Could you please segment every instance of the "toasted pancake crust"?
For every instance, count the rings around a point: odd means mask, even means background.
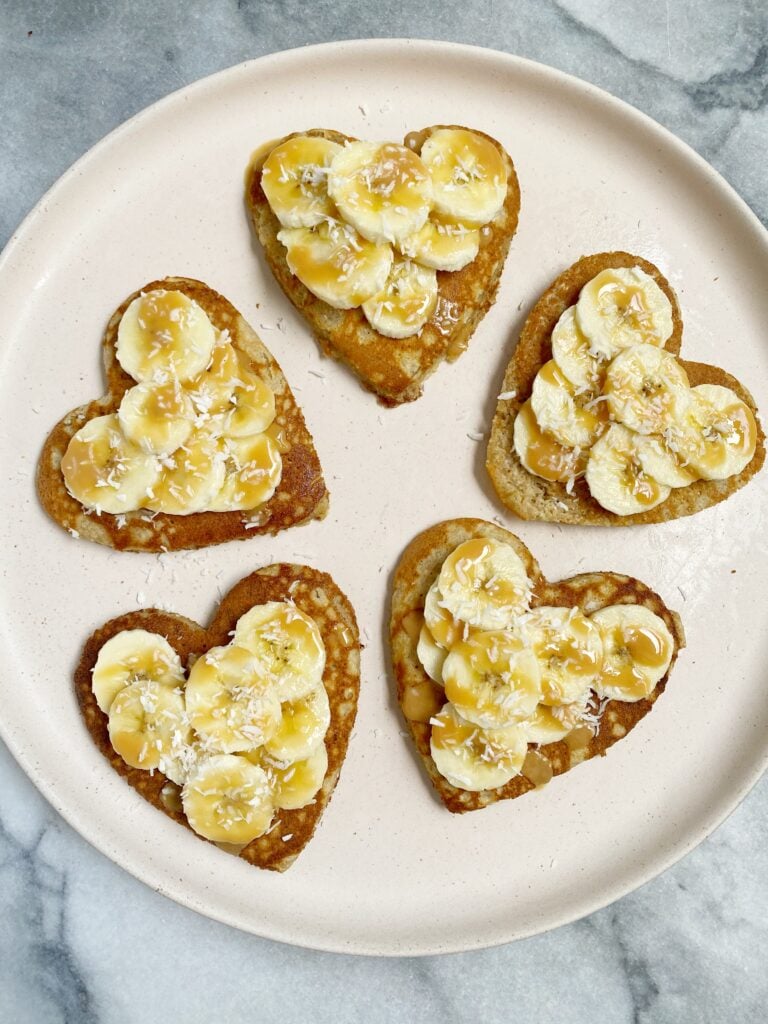
[[[561,314],[576,302],[583,286],[605,268],[638,266],[655,279],[671,301],[673,316],[673,332],[665,349],[676,356],[688,375],[691,385],[715,384],[730,388],[756,413],[757,409],[750,393],[739,381],[718,367],[679,358],[682,339],[683,324],[676,297],[668,281],[654,265],[643,258],[619,251],[584,257],[557,278],[536,303],[527,319],[505,374],[501,392],[515,392],[515,398],[498,400],[489,442],[486,465],[497,494],[504,504],[521,519],[600,526],[626,526],[664,522],[694,514],[724,500],[747,483],[762,467],[765,457],[765,435],[757,417],[757,447],[752,460],[740,473],[723,480],[699,480],[685,487],[673,489],[667,500],[649,511],[621,516],[604,509],[591,495],[584,477],[577,480],[569,496],[564,484],[536,477],[524,468],[513,446],[513,424],[520,407],[530,396],[535,376],[542,365],[552,357],[551,333]]]
[[[609,747],[622,738],[650,711],[664,690],[680,649],[685,646],[685,636],[679,616],[665,605],[661,597],[637,579],[612,572],[585,573],[556,583],[547,582],[530,550],[513,534],[489,522],[469,518],[443,521],[420,534],[406,547],[394,576],[390,629],[393,665],[399,702],[402,708],[406,687],[429,680],[417,656],[418,630],[412,626],[423,614],[426,595],[445,559],[461,542],[476,537],[486,537],[512,545],[523,561],[533,585],[532,606],[555,605],[580,608],[588,614],[612,604],[642,604],[664,620],[674,640],[674,650],[669,670],[648,698],[634,703],[611,700],[606,703],[596,735],[583,745],[571,747],[566,740],[539,746],[538,753],[549,762],[553,775],[559,775],[585,760],[605,754]],[[451,812],[458,813],[479,809],[500,800],[516,798],[537,787],[524,775],[519,775],[498,789],[473,792],[454,787],[438,772],[430,753],[430,725],[405,719],[429,777],[440,799]]]
[[[106,396],[76,409],[60,420],[47,438],[37,468],[37,491],[44,509],[59,525],[83,538],[122,550],[152,552],[203,547],[259,534],[274,534],[286,528],[326,516],[328,505],[328,494],[313,441],[281,368],[247,322],[229,301],[202,282],[180,277],[171,277],[149,283],[126,299],[110,318],[102,344],[108,391]],[[140,293],[160,288],[182,291],[201,306],[218,330],[228,329],[234,347],[250,361],[251,369],[272,388],[276,401],[276,423],[282,427],[289,447],[282,455],[282,479],[272,498],[254,511],[204,512],[183,516],[137,511],[120,516],[91,514],[67,491],[60,468],[61,460],[73,435],[90,419],[117,411],[124,393],[136,383],[120,366],[116,357],[117,328],[126,308]]]
[[[474,129],[467,129],[491,141],[502,154],[508,174],[507,193],[503,209],[481,237],[480,250],[475,260],[458,272],[437,272],[439,308],[451,310],[457,318],[454,323],[448,316],[442,316],[439,328],[432,319],[417,335],[397,341],[381,335],[368,322],[360,308],[338,310],[314,296],[288,268],[285,248],[276,238],[281,225],[270,207],[261,186],[261,168],[270,151],[282,142],[299,135],[319,136],[341,144],[356,140],[333,130],[313,129],[305,132],[297,132],[274,141],[266,151],[260,151],[249,168],[246,186],[246,200],[256,234],[263,247],[266,260],[283,291],[308,321],[324,353],[346,363],[359,377],[364,386],[378,395],[382,404],[392,406],[417,399],[421,395],[423,382],[443,360],[454,361],[465,350],[474,331],[494,301],[509,246],[517,227],[520,204],[520,188],[512,160],[498,141]],[[418,153],[429,136],[438,129],[460,127],[437,125],[406,135],[406,145],[412,141]]]
[[[360,681],[360,643],[355,613],[349,601],[329,575],[303,565],[277,564],[260,569],[240,581],[223,597],[208,629],[182,616],[151,608],[132,612],[110,620],[91,635],[84,646],[74,677],[75,691],[86,726],[97,746],[115,770],[153,806],[189,829],[184,813],[174,807],[174,802],[162,799],[164,786],[178,797],[178,788],[160,771],[152,773],[128,766],[114,750],[108,736],[108,716],[99,709],[91,687],[92,672],[100,650],[106,641],[123,630],[140,629],[163,634],[179,655],[185,670],[189,670],[196,659],[213,647],[228,644],[237,621],[250,607],[271,601],[292,601],[317,623],[327,652],[323,681],[330,703],[331,723],[325,738],[329,768],[313,803],[298,810],[277,810],[273,830],[248,844],[238,855],[253,865],[282,872],[287,869],[310,840],[337,783],[356,715]]]

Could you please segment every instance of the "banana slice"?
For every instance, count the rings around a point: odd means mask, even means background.
[[[116,414],[93,418],[74,434],[61,461],[61,468],[67,490],[78,501],[86,507],[113,514],[126,513],[146,506],[147,495],[160,476],[161,467],[155,456],[144,451],[123,435]]]
[[[435,682],[442,685],[443,681],[442,670],[448,651],[436,642],[428,626],[424,623],[420,632],[417,644],[417,656],[427,675]]]
[[[424,266],[443,271],[452,272],[460,270],[474,260],[478,254],[480,241],[480,231],[433,213],[419,230],[401,241],[397,247],[403,256],[417,261]]]
[[[603,390],[608,400],[608,408],[614,419],[640,434],[660,434],[673,417],[675,407],[685,400],[689,384],[687,373],[671,354],[653,345],[638,344],[619,353],[607,368]]]
[[[545,433],[538,424],[529,399],[521,407],[514,421],[513,440],[515,450],[523,466],[531,473],[544,479],[567,483],[583,476],[586,468],[588,452],[584,449],[563,446],[550,434]]]
[[[393,254],[390,245],[377,245],[365,239],[351,226],[330,218],[311,228],[284,228],[277,234],[278,240],[287,248],[286,258],[289,269],[314,295],[338,310],[357,307],[384,287],[393,261]]]
[[[218,754],[203,759],[186,780],[182,792],[182,805],[186,818],[195,832],[209,840],[231,844],[246,844],[265,833],[269,827],[274,813],[274,801],[267,774],[262,768],[243,757],[230,754]]]
[[[236,387],[242,386],[245,372],[236,351],[231,343],[220,340],[214,349],[210,365],[204,372],[188,383],[187,388],[189,396],[198,415],[198,427],[204,424],[208,418],[216,414],[229,411],[231,404],[231,399]]]
[[[530,399],[532,411],[541,430],[551,435],[563,446],[573,448],[589,448],[604,430],[608,419],[607,402],[590,392],[585,392],[577,398],[575,388],[561,371],[554,360],[550,360],[541,367],[534,380]]]
[[[124,370],[138,382],[160,378],[169,373],[182,381],[188,381],[199,375],[209,365],[216,340],[216,332],[208,316],[198,304],[182,292],[158,289],[141,295],[132,301],[121,318],[118,328],[116,351],[117,359]]]
[[[270,206],[284,227],[311,227],[318,224],[326,217],[334,216],[334,205],[329,196],[327,187],[330,164],[343,147],[336,143],[318,136],[297,136],[283,142],[271,152],[264,162],[262,170],[261,184]]]
[[[512,546],[487,538],[475,538],[461,543],[444,562],[437,583],[444,609],[454,618],[483,630],[505,629],[514,617],[527,610],[530,602],[531,586],[524,564]]]
[[[293,701],[285,701],[281,707],[281,721],[276,731],[264,744],[267,753],[276,760],[293,762],[308,758],[323,740],[329,727],[331,718],[328,696],[324,686],[320,684],[303,697]]]
[[[635,435],[623,425],[613,424],[609,429],[595,444],[590,451],[586,469],[586,480],[593,498],[606,509],[619,515],[627,515],[647,511],[657,506],[669,496],[670,487],[662,484],[646,473],[639,458],[635,442]]]
[[[460,621],[451,614],[444,605],[442,596],[436,579],[426,594],[424,611],[425,625],[437,644],[446,649],[450,649],[459,639],[468,639],[472,631],[468,624]]]
[[[385,336],[398,339],[408,337],[418,332],[431,316],[436,306],[438,293],[436,271],[412,261],[400,259],[396,257],[383,288],[362,304],[363,313],[373,328]]]
[[[376,244],[398,243],[420,229],[427,219],[432,199],[432,185],[429,173],[419,156],[405,146],[390,143],[354,142],[347,145],[334,157],[328,177],[328,191],[344,219],[356,229],[362,237]]]
[[[265,744],[277,731],[281,723],[280,702],[261,663],[253,652],[234,643],[223,647],[214,647],[196,661],[190,672],[186,688],[186,707],[190,723],[202,741],[205,749],[232,753],[250,750]]]
[[[210,509],[222,489],[226,473],[225,458],[216,439],[197,431],[188,443],[163,460],[162,475],[152,488],[152,496],[145,501],[145,505],[152,510],[173,515],[187,515]]]
[[[460,642],[448,653],[443,666],[443,678],[446,696],[464,720],[484,728],[496,729],[520,722],[531,715],[542,697],[540,668],[536,655],[519,637],[507,631],[478,632],[469,640]]]
[[[207,505],[211,511],[228,511],[253,509],[269,500],[275,492],[282,475],[282,459],[275,441],[267,434],[258,434],[252,437],[236,438],[223,438],[221,442],[225,471],[224,480],[218,493]]]
[[[234,642],[248,649],[257,657],[265,672],[274,682],[280,701],[297,701],[306,696],[321,684],[325,665],[325,650],[321,634],[314,620],[289,602],[269,602],[253,608],[239,619],[235,629]]]
[[[600,391],[605,365],[604,361],[591,351],[589,341],[579,328],[575,314],[575,306],[566,309],[559,319],[553,330],[551,338],[553,358],[559,369],[575,390]]]
[[[539,704],[534,713],[524,726],[529,742],[541,745],[557,742],[565,737],[575,729],[588,723],[589,705],[589,694],[572,703],[553,706]]]
[[[589,618],[576,608],[541,606],[532,610],[524,624],[526,635],[539,663],[541,676],[541,704],[549,706],[566,705],[583,700],[600,670],[602,658],[602,638],[599,630]]]
[[[634,440],[637,457],[644,473],[661,484],[673,488],[686,486],[699,478],[698,474],[687,464],[688,457],[685,453],[682,432],[672,422],[665,427],[661,437],[636,435]]]
[[[322,785],[328,768],[328,757],[325,745],[321,743],[309,757],[286,765],[269,763],[267,769],[271,779],[276,808],[289,810],[301,808],[311,803]]]
[[[98,705],[103,712],[107,713],[116,695],[126,686],[135,682],[152,681],[173,687],[185,685],[185,677],[179,656],[163,636],[140,629],[122,631],[111,638],[101,647],[92,674],[92,689]]]
[[[700,385],[690,390],[690,402],[674,420],[669,443],[677,446],[688,467],[700,477],[709,480],[723,479],[741,472],[754,456],[757,439],[757,430],[754,415],[748,406],[730,389],[716,385]]]
[[[244,373],[242,377],[242,383],[235,387],[229,400],[230,408],[224,417],[222,431],[225,436],[238,438],[252,436],[266,430],[274,422],[276,411],[275,396],[272,390],[261,378],[251,373]]]
[[[190,399],[177,380],[172,378],[162,383],[146,381],[131,388],[124,395],[118,411],[118,420],[124,434],[128,439],[147,451],[158,454],[170,454],[187,441],[193,429],[194,408]]]
[[[108,733],[113,748],[129,766],[149,771],[159,769],[173,781],[178,783],[183,781],[188,749],[192,742],[192,733],[185,711],[183,690],[180,686],[167,684],[151,679],[143,679],[128,684],[119,691],[112,702],[108,714]]]
[[[594,687],[599,696],[629,702],[635,702],[648,696],[668,670],[674,650],[674,641],[663,619],[642,605],[613,605],[593,613],[591,618],[602,634],[604,653],[602,669]]]
[[[438,214],[455,219],[468,226],[479,227],[494,219],[503,207],[507,188],[507,172],[500,150],[487,139],[473,132],[462,129],[438,129],[426,140],[421,151],[421,158],[428,169],[433,183],[434,207]]]
[[[625,348],[639,344],[649,344],[663,348],[673,331],[672,307],[669,299],[652,277],[638,267],[605,269],[583,287],[576,305],[576,320],[580,329],[588,339],[593,353],[609,359]]]
[[[520,773],[527,751],[527,738],[524,728],[516,725],[498,729],[483,729],[462,719],[449,702],[432,720],[430,751],[437,770],[454,786],[471,791],[499,788]]]

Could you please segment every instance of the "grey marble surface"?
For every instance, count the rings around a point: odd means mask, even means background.
[[[764,1022],[768,1017],[768,982],[764,952],[768,939],[768,783],[764,779],[715,835],[657,880],[601,912],[556,932],[493,950],[455,956],[391,961],[318,954],[259,940],[198,917],[145,888],[89,847],[49,807],[6,751],[0,746],[0,1022],[24,1022],[241,1021],[545,1021],[645,1024]],[[156,99],[208,73],[254,56],[311,42],[386,35],[448,39],[491,46],[545,62],[600,85],[644,110],[691,144],[729,180],[765,223],[768,219],[768,7],[760,0],[590,0],[428,3],[231,0],[157,4],[154,0],[3,0],[0,11],[0,245],[4,244],[29,208],[71,163],[109,130]]]

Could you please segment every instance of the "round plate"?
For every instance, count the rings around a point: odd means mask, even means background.
[[[644,115],[590,86],[547,68],[494,52],[449,44],[392,40],[333,44],[277,54],[217,74],[163,100],[117,130],[77,163],[39,204],[10,243],[0,266],[1,351],[0,416],[5,497],[0,536],[5,564],[0,645],[2,734],[17,758],[59,812],[95,846],[152,887],[189,907],[262,936],[329,950],[377,954],[409,954],[470,949],[529,935],[582,916],[648,880],[703,839],[754,784],[768,756],[768,711],[764,683],[768,649],[766,473],[719,507],[687,520],[632,530],[566,528],[515,521],[495,502],[484,468],[484,442],[503,372],[527,309],[555,276],[584,253],[622,248],[658,263],[678,292],[685,320],[684,356],[721,364],[744,381],[764,405],[768,378],[766,236],[743,202],[699,157]],[[206,844],[150,807],[114,773],[94,747],[79,717],[70,677],[84,639],[105,619],[139,606],[158,603],[205,623],[223,592],[246,572],[277,559],[302,561],[331,572],[356,606],[366,645],[359,716],[338,788],[314,838],[286,876],[260,871]],[[638,575],[681,613],[689,641],[656,709],[624,742],[532,795],[463,816],[450,815],[433,797],[395,707],[386,641],[389,583],[400,553],[417,531],[455,515],[496,516],[521,536],[553,580],[584,570],[608,569]],[[200,278],[226,295],[254,325],[282,365],[314,434],[332,496],[328,520],[270,538],[160,557],[118,553],[71,538],[46,518],[35,499],[34,466],[46,433],[61,414],[101,393],[100,338],[109,314],[134,288],[170,273]],[[407,131],[443,121],[475,126],[500,139],[513,156],[522,186],[522,214],[496,303],[457,365],[440,367],[417,403],[383,410],[344,368],[320,357],[305,325],[273,282],[252,239],[243,201],[243,175],[252,149],[290,131],[322,125],[375,139],[400,139]]]

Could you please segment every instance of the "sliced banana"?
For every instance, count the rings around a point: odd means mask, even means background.
[[[661,434],[672,417],[676,406],[686,399],[689,382],[685,371],[673,355],[653,345],[639,344],[622,351],[613,359],[607,369],[603,389],[608,401],[608,408],[614,419],[640,434]]]
[[[318,224],[325,218],[334,215],[334,205],[328,194],[328,175],[331,162],[343,147],[337,143],[318,136],[302,135],[286,140],[272,150],[264,162],[262,169],[261,184],[270,206],[284,227],[311,227]]]
[[[607,403],[599,396],[586,391],[577,398],[575,389],[553,359],[542,366],[534,379],[530,401],[532,411],[541,430],[549,434],[563,446],[573,448],[589,448],[605,429],[608,416]]]
[[[266,432],[249,437],[237,438],[224,437],[221,442],[224,461],[224,480],[218,493],[207,505],[211,511],[229,511],[253,509],[269,500],[275,492],[282,475],[282,458],[275,442]]]
[[[507,172],[501,152],[491,141],[476,133],[463,129],[437,129],[425,142],[421,151],[421,158],[428,169],[433,183],[434,207],[439,214],[455,219],[469,226],[479,227],[494,219],[503,207],[507,189]]]
[[[243,373],[241,382],[234,389],[229,400],[230,408],[223,417],[222,432],[225,436],[238,438],[252,436],[266,430],[275,419],[276,409],[274,392],[261,378],[251,373]]]
[[[443,681],[442,670],[448,651],[437,643],[425,622],[421,629],[417,644],[417,656],[427,675],[435,682],[441,685]]]
[[[104,713],[108,713],[114,699],[123,688],[134,683],[150,681],[172,687],[184,686],[185,678],[179,655],[163,636],[140,629],[122,631],[109,639],[100,649],[92,674],[92,689],[98,705]]]
[[[169,373],[182,381],[188,381],[199,375],[209,365],[216,340],[216,331],[206,313],[196,302],[180,291],[157,289],[141,295],[131,302],[119,322],[116,349],[117,359],[124,370],[138,382],[162,379]]]
[[[144,451],[123,435],[116,414],[97,417],[88,421],[71,439],[61,461],[61,468],[67,490],[78,501],[86,507],[113,514],[120,514],[146,507],[147,495],[160,476],[161,467],[156,457]]]
[[[463,719],[484,728],[495,729],[520,722],[530,716],[542,698],[540,667],[536,655],[518,636],[507,631],[477,632],[469,641],[457,643],[447,655],[442,669],[446,696]]]
[[[384,287],[393,261],[391,246],[375,244],[363,238],[353,227],[338,220],[326,219],[314,228],[284,228],[276,236],[286,248],[286,258],[290,271],[316,296],[336,309],[347,309],[358,306]]]
[[[602,634],[604,654],[602,669],[594,687],[599,696],[633,703],[648,696],[668,670],[674,650],[674,640],[663,619],[642,605],[613,605],[593,613],[591,618]]]
[[[198,431],[189,442],[164,459],[161,478],[153,485],[151,497],[144,502],[151,510],[173,515],[187,515],[211,509],[223,486],[226,472],[225,457],[216,439]]]
[[[431,316],[436,306],[438,293],[436,271],[411,260],[395,257],[388,277],[382,289],[362,304],[363,312],[372,327],[384,336],[397,339],[408,337],[418,332]]]
[[[527,610],[530,602],[531,584],[523,562],[513,547],[492,539],[481,537],[462,542],[446,559],[437,578],[443,606],[452,617],[483,630],[503,629],[509,627],[513,618]]]
[[[541,745],[560,741],[575,729],[586,724],[588,720],[585,716],[589,714],[589,694],[574,702],[560,705],[551,705],[539,704],[532,716],[524,725],[529,742]]]
[[[135,385],[124,394],[118,412],[118,421],[125,436],[146,451],[158,454],[170,454],[187,441],[193,430],[194,409],[189,397],[176,379],[172,378],[162,383],[148,381]]]
[[[470,227],[433,213],[419,230],[398,243],[398,249],[404,257],[415,260],[427,267],[442,271],[452,272],[459,271],[475,259],[479,251],[480,237],[479,229]]]
[[[686,486],[698,479],[698,475],[687,462],[687,458],[681,440],[681,432],[673,423],[669,423],[660,437],[652,436],[636,435],[634,440],[637,457],[644,473],[661,484],[674,488]]]
[[[276,808],[289,810],[301,808],[311,803],[322,785],[328,768],[328,757],[325,745],[321,743],[307,758],[287,764],[279,763],[269,763],[267,769],[271,779]]]
[[[375,244],[398,243],[420,229],[427,219],[432,199],[432,185],[429,173],[419,156],[405,146],[389,143],[361,142],[348,143],[333,159],[328,178],[328,191],[344,219],[364,237]]]
[[[677,445],[688,467],[703,479],[712,480],[724,479],[742,471],[754,456],[757,440],[757,429],[753,411],[730,389],[716,385],[700,385],[690,390],[690,402],[676,418],[668,434],[673,435],[671,443]]]
[[[437,770],[454,786],[469,791],[478,791],[497,788],[505,784],[520,773],[527,751],[527,738],[524,728],[518,725],[509,726],[499,729],[483,729],[462,719],[449,702],[432,720],[430,751]]]
[[[289,602],[269,602],[253,608],[239,619],[235,629],[234,642],[251,650],[275,685],[280,701],[296,701],[304,697],[321,684],[325,665],[325,649],[320,631],[314,620]]]
[[[548,706],[567,705],[584,699],[600,670],[602,658],[602,639],[599,629],[579,609],[554,606],[541,606],[532,610],[526,618],[524,626],[527,638],[535,653],[541,672],[541,703]]]
[[[586,469],[586,480],[592,496],[602,507],[618,515],[628,515],[647,511],[657,506],[669,496],[670,487],[662,484],[644,472],[635,443],[635,435],[627,428],[619,424],[613,424],[609,429],[595,444],[590,451]]]
[[[169,685],[150,678],[129,683],[118,692],[111,704],[108,715],[108,729],[110,741],[114,749],[129,766],[150,771],[158,769],[176,782],[183,781],[184,771],[193,737],[185,710],[183,689],[176,685]]]
[[[221,647],[214,647],[196,661],[190,672],[186,688],[186,706],[190,723],[201,740],[205,749],[230,753],[252,750],[268,742],[281,725],[280,702],[261,663],[251,651],[234,643]]]
[[[437,579],[426,594],[424,612],[425,624],[434,641],[443,648],[447,650],[460,639],[467,639],[471,633],[470,627],[453,616],[444,605]]]
[[[323,740],[329,727],[331,718],[328,696],[324,686],[319,684],[303,697],[296,700],[284,702],[281,706],[281,719],[278,728],[264,744],[267,753],[273,758],[280,761],[298,761],[308,758]]]
[[[212,841],[233,844],[246,844],[265,833],[269,827],[274,813],[274,799],[265,770],[244,757],[230,754],[217,754],[202,759],[187,779],[182,791],[182,807],[189,823],[195,832]]]
[[[605,269],[582,288],[576,307],[576,320],[580,329],[588,339],[593,353],[607,359],[611,358],[624,348],[639,344],[649,344],[663,348],[673,331],[672,307],[669,299],[654,279],[638,267]]]
[[[523,466],[531,473],[544,479],[567,483],[584,475],[587,459],[587,450],[580,448],[572,448],[562,445],[551,435],[543,431],[537,422],[529,399],[521,407],[514,421],[513,440],[515,450]]]
[[[234,346],[228,342],[220,339],[213,352],[211,363],[204,372],[188,383],[187,390],[197,414],[197,425],[201,426],[216,414],[229,411],[231,404],[231,398],[236,388],[242,385],[245,372]]]
[[[575,390],[588,391],[600,390],[605,365],[605,361],[591,351],[589,341],[579,328],[575,314],[575,306],[566,309],[559,319],[553,330],[551,338],[553,358],[559,369]]]

